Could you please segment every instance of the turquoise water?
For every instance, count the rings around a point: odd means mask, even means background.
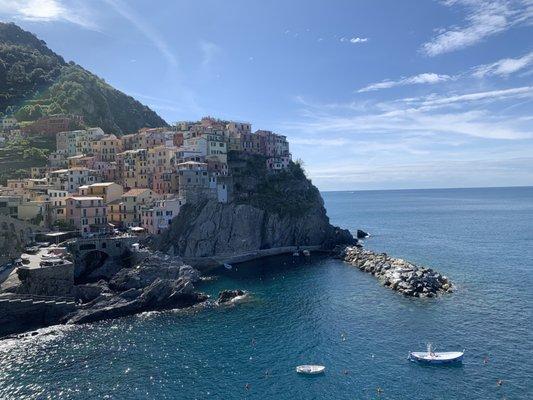
[[[376,399],[533,399],[533,348],[531,328],[533,285],[533,188],[492,189],[332,192],[323,194],[332,222],[350,229],[362,228],[373,234],[364,246],[431,266],[450,277],[457,285],[456,293],[436,299],[407,299],[378,284],[374,277],[333,259],[314,258],[311,263],[295,264],[291,258],[240,266],[236,271],[223,271],[219,279],[203,284],[201,289],[213,293],[223,288],[242,288],[252,291],[251,301],[228,308],[146,314],[84,326],[46,329],[32,338],[0,341],[0,398],[125,399]],[[409,350],[424,349],[428,340],[442,350],[467,350],[463,366],[437,367],[416,365],[405,360]],[[304,363],[320,363],[327,366],[326,375],[309,378],[296,375],[294,366]]]

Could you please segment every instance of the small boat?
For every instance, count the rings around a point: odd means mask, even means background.
[[[300,255],[299,251],[295,251],[292,255],[294,256],[292,257],[299,257]]]
[[[233,268],[234,267],[230,264],[224,263],[224,268],[228,270],[232,270]]]
[[[309,257],[310,257],[311,254],[309,250],[303,250],[302,253],[304,256]]]
[[[317,365],[301,365],[296,367],[296,372],[300,374],[314,375],[321,374],[325,372],[325,366]]]
[[[458,363],[462,362],[464,351],[444,352],[434,352],[431,344],[428,344],[426,352],[411,352],[409,355],[409,360],[411,361],[430,364],[437,364]]]

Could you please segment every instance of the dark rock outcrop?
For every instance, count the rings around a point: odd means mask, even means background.
[[[167,251],[173,248],[174,252],[185,258],[204,257],[215,256],[221,254],[234,254],[277,247],[322,245],[326,248],[331,248],[338,243],[353,243],[354,239],[347,231],[331,226],[322,207],[310,208],[303,216],[281,215],[269,212],[250,205],[240,204],[222,204],[215,201],[208,201],[198,206],[186,205],[172,224],[170,228],[162,237],[159,244],[159,248]]]
[[[362,230],[358,229],[356,233],[356,238],[359,239],[364,239],[370,236],[368,233]]]
[[[224,290],[220,292],[218,298],[216,302],[218,304],[222,304],[231,302],[233,300],[238,297],[244,296],[248,293],[247,292],[239,289],[235,290]]]
[[[87,302],[83,304],[74,312],[65,318],[65,322],[72,323],[84,323],[134,314],[139,312],[188,307],[207,300],[208,296],[195,291],[193,283],[199,280],[199,273],[189,265],[185,265],[179,258],[157,253],[146,252],[142,258],[142,262],[132,268],[123,268],[108,281],[101,280],[96,284],[76,285],[78,300]]]
[[[401,259],[391,257],[384,253],[378,254],[371,251],[365,250],[360,246],[355,246],[351,247],[340,247],[336,249],[336,256],[365,272],[367,272],[377,277],[382,284],[407,296],[420,297],[434,297],[442,293],[449,293],[453,291],[453,285],[448,278],[429,268],[420,267]]]
[[[69,316],[68,323],[79,324],[130,315],[146,311],[160,310],[189,307],[204,301],[208,298],[205,294],[195,292],[193,284],[189,280],[182,278],[174,280],[164,280],[157,277],[151,284],[142,289],[132,289],[110,296],[100,296],[92,302],[83,306],[73,315]]]

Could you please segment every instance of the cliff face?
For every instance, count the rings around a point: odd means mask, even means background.
[[[204,257],[233,254],[278,247],[319,245],[329,249],[338,244],[354,243],[354,239],[348,231],[330,225],[319,191],[305,176],[299,165],[292,164],[287,171],[275,174],[267,173],[263,157],[231,154],[229,161],[230,169],[233,173],[235,185],[234,201],[228,204],[222,204],[212,200],[195,205],[187,204],[173,221],[170,228],[161,236],[155,247],[168,252],[172,248],[175,253],[185,258]]]

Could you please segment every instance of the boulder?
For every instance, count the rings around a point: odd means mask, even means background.
[[[370,236],[368,233],[362,230],[358,229],[356,232],[356,238],[359,239],[364,239]]]
[[[222,304],[227,303],[239,296],[243,296],[247,293],[245,291],[238,289],[236,290],[225,290],[220,292],[217,300],[217,304]]]

